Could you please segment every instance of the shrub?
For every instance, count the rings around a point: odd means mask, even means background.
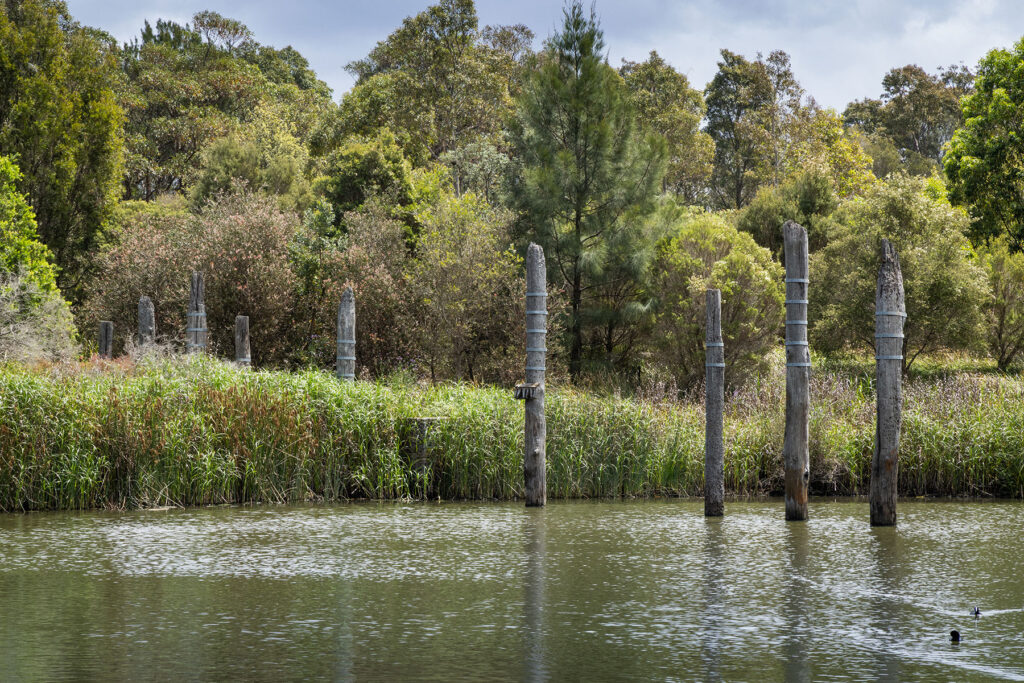
[[[777,337],[782,319],[784,295],[781,266],[773,260],[768,250],[758,246],[750,235],[731,226],[722,217],[698,212],[683,220],[673,235],[660,244],[654,268],[655,292],[659,298],[654,328],[653,345],[655,358],[685,387],[697,383],[704,374],[705,293],[708,288],[719,288],[722,293],[722,331],[729,380],[735,381],[758,365]]]
[[[74,342],[73,320],[68,305],[57,292],[44,289],[34,280],[23,275],[0,272],[0,361],[49,362],[70,360],[78,350]]]
[[[989,322],[987,339],[990,352],[1000,370],[1005,370],[1018,356],[1024,348],[1024,252],[1011,252],[1007,237],[1002,237],[980,248],[979,254],[986,269],[993,295],[989,309]]]

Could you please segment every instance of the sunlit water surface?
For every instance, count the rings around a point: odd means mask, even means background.
[[[0,680],[142,680],[233,679],[256,680],[724,680],[729,681],[1024,680],[1024,503],[909,502],[901,504],[898,529],[871,529],[865,502],[812,501],[808,523],[785,523],[782,502],[731,502],[722,520],[704,520],[701,501],[553,503],[543,510],[527,510],[518,504],[401,504],[193,509],[121,513],[0,515]],[[964,635],[960,645],[948,642],[953,627]],[[983,610],[980,620],[969,615],[976,603]]]

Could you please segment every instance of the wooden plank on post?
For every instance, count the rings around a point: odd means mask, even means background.
[[[337,316],[336,376],[340,379],[354,381],[356,357],[355,348],[355,309],[354,294],[351,287],[347,287],[343,293],[339,306]]]
[[[156,337],[155,330],[155,314],[153,302],[148,296],[143,296],[139,298],[138,307],[138,342],[139,346],[145,346],[154,343]]]
[[[547,315],[546,266],[543,250],[539,245],[531,243],[527,251],[526,268],[526,367],[525,384],[535,386],[524,387],[525,413],[524,470],[526,507],[540,507],[546,505],[546,422],[544,397],[545,387]]]
[[[98,346],[98,355],[102,358],[108,359],[112,358],[113,330],[113,321],[102,321],[99,323]]]
[[[706,424],[705,453],[705,485],[704,489],[705,503],[705,517],[722,516],[724,512],[724,454],[723,431],[724,397],[724,375],[725,371],[724,346],[721,330],[721,292],[717,289],[709,289],[706,293],[706,371],[705,402]]]
[[[235,322],[235,332],[234,336],[235,346],[235,362],[240,365],[247,368],[251,366],[249,323],[249,316],[237,315]]]
[[[193,271],[191,275],[189,308],[188,308],[186,333],[187,349],[188,353],[200,353],[206,351],[208,333],[204,297],[204,276],[202,272]]]
[[[875,442],[872,465],[869,497],[870,509],[870,522],[872,526],[894,526],[897,522],[896,504],[898,475],[898,459],[902,406],[902,377],[904,330],[906,315],[903,280],[897,253],[888,240],[882,239],[881,261],[876,290],[876,330],[875,337],[877,404],[877,416]]]
[[[808,242],[806,230],[794,221],[788,221],[783,225],[785,258],[786,310],[785,333],[786,355],[786,420],[783,452],[785,476],[785,519],[790,520],[806,520],[808,514],[809,452],[809,398],[810,358],[807,332],[808,288]]]

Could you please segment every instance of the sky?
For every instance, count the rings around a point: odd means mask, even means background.
[[[630,0],[626,2],[603,0],[596,3],[611,65],[618,67],[623,59],[642,61],[653,49],[701,89],[713,77],[722,47],[750,57],[780,48],[790,54],[795,76],[819,104],[842,111],[850,100],[880,96],[882,76],[891,68],[914,63],[933,73],[938,67],[962,62],[972,67],[992,47],[1010,47],[1024,35],[1024,5],[1018,0],[802,0]],[[333,89],[337,100],[354,82],[343,66],[364,56],[407,17],[429,6],[432,0],[318,1],[307,0],[67,0],[72,14],[80,23],[104,29],[123,42],[137,36],[144,20],[169,19],[184,23],[197,11],[209,9],[246,23],[258,41],[279,48],[291,45],[306,57],[317,74]],[[560,0],[476,0],[480,25],[524,23],[535,32],[537,47],[559,27],[563,5]]]

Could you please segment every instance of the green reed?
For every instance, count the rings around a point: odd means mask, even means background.
[[[33,369],[12,365],[0,366],[0,510],[193,505],[256,501],[278,502],[362,498],[514,499],[522,494],[523,407],[508,389],[457,384],[422,386],[405,379],[345,383],[324,372],[251,372],[204,357]],[[700,495],[703,484],[703,407],[700,395],[681,402],[620,398],[554,386],[548,392],[548,491],[551,498],[675,495]],[[1024,380],[1006,375],[964,374],[911,379],[905,385],[904,427],[901,448],[900,490],[903,495],[986,495],[1024,497]],[[866,494],[874,433],[874,393],[868,373],[825,368],[812,379],[811,447],[811,491],[818,494]],[[784,381],[779,367],[726,396],[726,488],[742,496],[782,492],[782,461]],[[440,418],[418,432],[415,418]]]

